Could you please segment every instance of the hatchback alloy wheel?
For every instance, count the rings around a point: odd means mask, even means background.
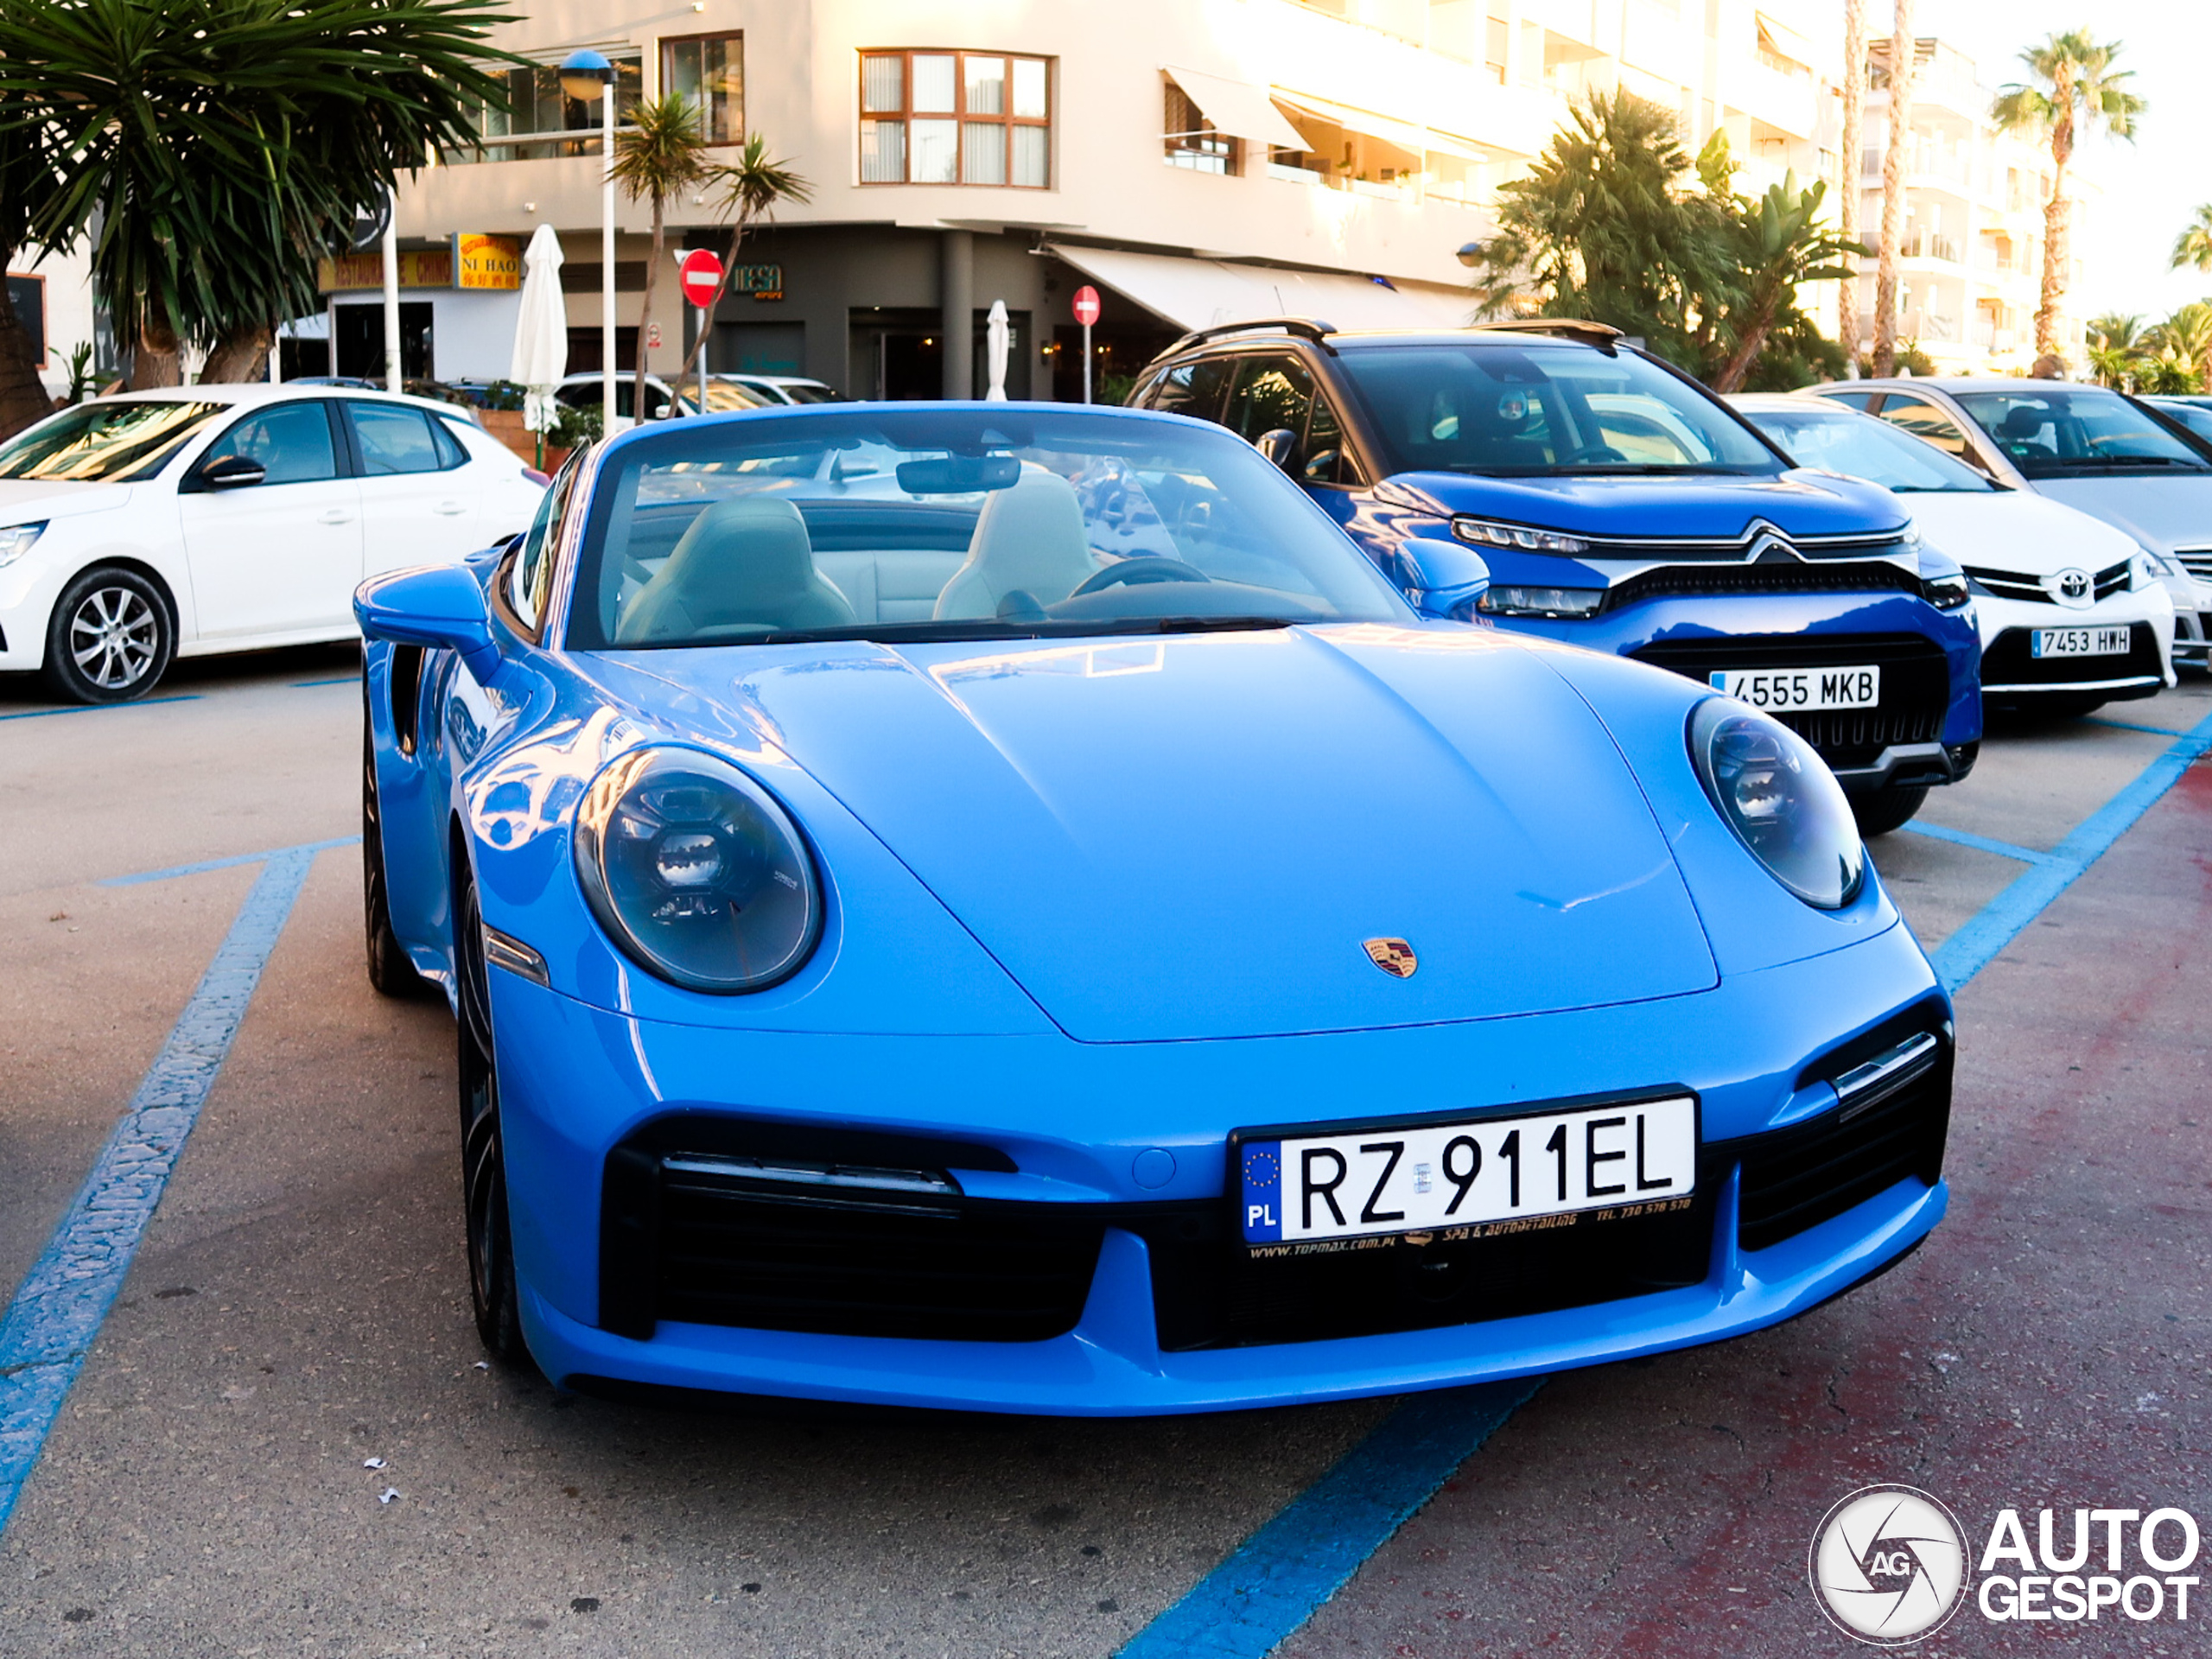
[[[124,568],[109,567],[86,572],[64,591],[48,628],[46,677],[59,693],[79,702],[126,702],[147,693],[167,669],[174,649],[172,628],[165,598],[143,574]]]

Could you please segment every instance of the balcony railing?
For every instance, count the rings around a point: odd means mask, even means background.
[[[1917,233],[1905,238],[1901,250],[1902,257],[1909,258],[1927,258],[1954,264],[1962,263],[1960,245],[1955,238],[1940,234]]]

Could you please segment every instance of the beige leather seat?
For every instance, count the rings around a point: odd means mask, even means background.
[[[709,632],[723,639],[739,628],[778,632],[853,625],[855,613],[837,588],[817,572],[804,519],[791,501],[779,496],[747,496],[716,503],[695,518],[661,568],[633,597],[619,619],[614,637],[619,645],[671,644]]]
[[[991,493],[980,515],[966,559],[939,594],[933,613],[937,620],[964,620],[996,617],[1001,601],[1010,592],[1024,591],[1042,607],[1060,601],[1099,568],[1089,551],[1084,520],[1073,486],[1055,474],[1026,469],[1019,483]]]

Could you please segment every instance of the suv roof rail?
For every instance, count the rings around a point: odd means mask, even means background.
[[[1212,326],[1186,333],[1160,353],[1160,357],[1172,356],[1197,345],[1219,337],[1250,331],[1277,329],[1313,341],[1326,347],[1326,337],[1338,332],[1332,323],[1314,318],[1288,316],[1258,319]]]
[[[1561,335],[1600,346],[1611,347],[1627,338],[1624,331],[1596,321],[1573,319],[1536,318],[1488,321],[1474,325],[1478,330],[1507,331]]]

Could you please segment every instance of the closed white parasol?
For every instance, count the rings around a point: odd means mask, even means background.
[[[568,322],[560,276],[563,257],[556,234],[550,225],[540,223],[527,248],[511,378],[525,389],[524,425],[541,435],[552,426],[558,410],[553,392],[567,372]]]
[[[986,395],[986,401],[1006,401],[1007,397],[1005,384],[1009,356],[1010,328],[1007,311],[1003,300],[995,300],[988,315],[986,337],[988,386]]]

